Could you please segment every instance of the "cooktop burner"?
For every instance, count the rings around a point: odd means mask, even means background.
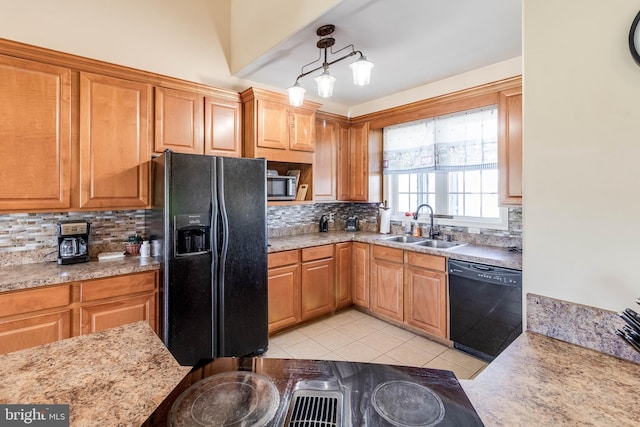
[[[211,361],[202,361],[183,379],[150,416],[141,427],[234,426],[283,427],[287,426],[358,427],[412,427],[416,426],[459,427],[483,427],[482,423],[452,371],[356,362],[238,357],[221,358]]]
[[[276,387],[268,377],[251,372],[243,371],[232,371],[217,374],[206,378],[196,383],[181,394],[174,403],[169,414],[169,425],[173,427],[200,426],[264,426],[273,418],[279,406],[280,396]]]
[[[402,427],[435,426],[443,420],[445,413],[444,405],[441,399],[428,387],[406,381],[388,381],[377,386],[372,395],[372,405],[377,413],[392,425]]]

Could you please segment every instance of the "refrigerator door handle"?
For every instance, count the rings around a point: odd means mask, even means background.
[[[225,354],[225,329],[224,318],[225,309],[224,305],[225,283],[225,271],[227,254],[229,242],[229,221],[227,213],[225,199],[224,162],[224,158],[218,157],[216,161],[217,192],[218,212],[220,216],[221,228],[218,232],[220,236],[220,246],[218,250],[217,277],[217,303],[218,311],[217,315],[218,333],[218,348],[219,354]]]

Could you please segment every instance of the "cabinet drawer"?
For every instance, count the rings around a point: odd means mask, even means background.
[[[303,262],[316,260],[326,258],[332,258],[334,254],[334,245],[324,245],[320,246],[302,249],[302,260]]]
[[[81,290],[81,301],[84,302],[137,293],[151,291],[155,290],[155,272],[149,272],[145,273],[133,274],[101,279],[93,280],[82,283]]]
[[[414,266],[440,271],[446,271],[446,258],[441,256],[426,254],[411,252],[405,252],[405,263]]]
[[[290,251],[286,251],[268,254],[268,267],[269,269],[282,266],[295,264],[299,262],[300,258],[300,250],[292,250]]]
[[[70,285],[64,285],[62,286],[56,286],[10,292],[0,294],[0,305],[2,308],[2,317],[48,309],[59,307],[67,307],[71,302],[71,298]]]
[[[403,249],[396,249],[382,246],[374,245],[373,250],[373,257],[395,262],[403,263]]]

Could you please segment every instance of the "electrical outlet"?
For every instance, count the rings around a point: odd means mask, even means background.
[[[333,213],[329,213],[328,215],[329,219],[329,222],[334,222],[334,215]]]
[[[469,227],[468,230],[469,233],[472,234],[480,234],[480,230],[479,228],[475,228]]]

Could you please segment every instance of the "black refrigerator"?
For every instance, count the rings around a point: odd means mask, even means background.
[[[157,240],[162,250],[154,256],[161,264],[161,335],[165,345],[181,365],[193,365],[204,359],[261,354],[268,349],[267,265],[266,192],[266,161],[262,159],[228,158],[175,153],[168,150],[152,160],[153,202],[147,219],[148,235],[151,240]]]

